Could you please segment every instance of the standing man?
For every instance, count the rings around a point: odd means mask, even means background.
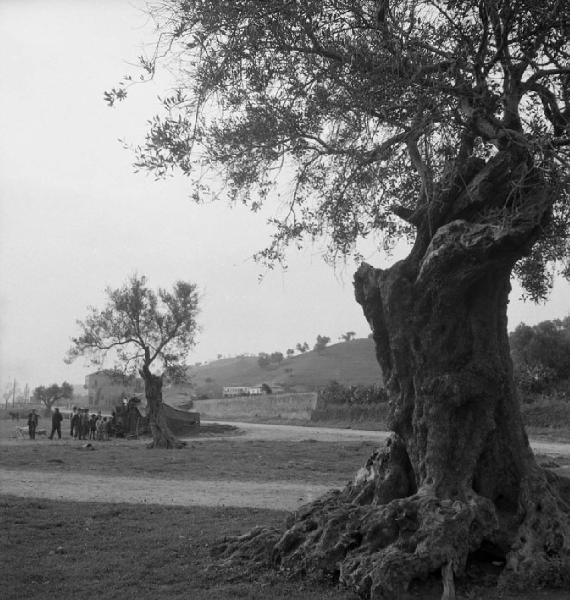
[[[38,424],[39,418],[37,414],[35,409],[32,409],[28,416],[28,420],[29,438],[35,441],[35,435]]]
[[[56,431],[58,435],[58,439],[61,439],[61,424],[63,417],[59,410],[59,408],[55,407],[52,417],[52,429],[49,438],[51,441]]]
[[[74,405],[72,414],[70,418],[70,436],[73,438],[77,438],[79,433],[79,420],[78,409]]]

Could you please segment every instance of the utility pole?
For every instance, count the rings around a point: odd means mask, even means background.
[[[12,394],[12,408],[14,408],[15,404],[16,386],[16,380],[14,379]]]

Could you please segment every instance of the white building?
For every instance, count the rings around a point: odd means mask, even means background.
[[[241,396],[262,395],[263,391],[261,386],[224,386],[223,389],[223,397],[236,397]]]

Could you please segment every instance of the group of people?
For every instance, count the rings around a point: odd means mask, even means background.
[[[70,418],[70,436],[75,439],[84,440],[108,440],[113,430],[113,418],[102,417],[101,412],[97,414],[89,414],[89,409],[81,409],[74,406]],[[57,433],[58,440],[62,438],[61,425],[64,417],[57,406],[52,413],[51,421],[52,427],[49,439],[52,440]],[[35,409],[32,409],[28,416],[28,430],[30,439],[35,439],[39,421],[39,417]]]
[[[73,411],[70,418],[70,434],[74,439],[87,440],[95,440],[104,441],[109,439],[112,431],[112,420],[102,416],[100,411],[98,414],[93,413],[89,415],[89,409],[79,409],[73,406]]]

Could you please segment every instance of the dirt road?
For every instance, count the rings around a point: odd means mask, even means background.
[[[336,486],[338,482],[322,485],[305,482],[278,481],[266,483],[229,480],[199,480],[187,481],[141,477],[130,477],[68,472],[54,472],[43,470],[13,470],[0,468],[0,493],[28,497],[78,501],[140,503],[174,505],[228,506],[292,510],[313,499]],[[250,441],[255,440],[278,441],[292,441],[313,440],[326,442],[343,441],[373,441],[381,445],[389,434],[385,432],[284,425],[270,425],[232,422],[240,431],[240,436],[232,436],[232,440]],[[535,452],[546,455],[567,464],[570,459],[570,444],[532,441],[531,444]],[[192,443],[206,443],[219,437],[189,437]],[[9,444],[18,444],[22,441],[10,440]]]
[[[203,421],[203,424],[211,424],[232,425],[238,428],[240,435],[232,438],[236,440],[249,441],[254,440],[277,441],[292,441],[313,440],[323,442],[348,441],[375,441],[380,444],[389,436],[388,432],[351,429],[347,428],[343,429],[323,427],[311,427],[296,425],[264,424],[228,421]],[[207,438],[192,438],[192,441],[207,441],[211,439],[222,439],[214,437]]]
[[[373,441],[382,444],[387,438],[390,432],[318,427],[312,427],[289,425],[261,424],[227,421],[211,421],[215,423],[237,426],[241,434],[233,439],[245,441],[257,440],[276,441],[293,441],[312,440],[324,442],[345,441]],[[531,447],[535,453],[548,455],[554,457],[558,456],[570,459],[570,443],[546,442],[531,440]],[[207,441],[214,438],[192,438],[192,441]],[[208,420],[203,423],[210,423]]]
[[[265,483],[241,481],[180,481],[152,478],[106,476],[76,473],[52,473],[44,471],[19,471],[0,469],[0,494],[10,494],[23,497],[41,498],[87,502],[136,503],[190,506],[194,505],[211,506],[228,506],[292,510],[324,493],[335,484],[328,486],[299,482],[277,482]]]

